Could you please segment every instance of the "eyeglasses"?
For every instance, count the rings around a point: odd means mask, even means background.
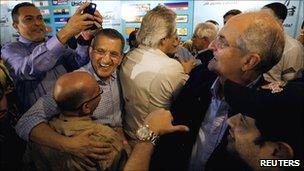
[[[229,44],[227,40],[226,40],[224,36],[220,35],[217,35],[215,39],[214,39],[212,43],[219,49],[223,49],[231,47],[238,48],[239,50],[239,47],[235,46]]]
[[[111,59],[118,59],[122,56],[121,55],[120,53],[115,51],[111,51],[100,48],[97,49],[93,48],[93,52],[103,57],[107,55],[109,55]]]
[[[75,109],[79,110],[84,104],[89,102],[92,101],[100,96],[103,92],[102,88],[101,90],[100,88],[100,92],[95,96],[90,99],[85,101],[78,107]]]

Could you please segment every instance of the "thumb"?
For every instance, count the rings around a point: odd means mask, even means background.
[[[172,127],[171,132],[178,132],[176,131],[184,132],[188,132],[189,130],[189,128],[187,126],[183,125],[176,125]]]

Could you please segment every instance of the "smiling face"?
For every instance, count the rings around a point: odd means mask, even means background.
[[[33,42],[38,42],[43,41],[45,37],[46,29],[42,16],[38,8],[30,6],[26,6],[19,8],[18,13],[19,14],[18,21],[14,21],[13,23],[13,27],[20,33],[20,35]]]
[[[97,75],[101,78],[106,78],[110,77],[113,72],[117,69],[117,67],[121,62],[122,58],[122,54],[121,49],[122,43],[120,39],[106,37],[108,36],[100,36],[96,38],[99,39],[95,41],[97,41],[94,46],[95,47],[90,47],[90,51],[89,52],[92,65]]]

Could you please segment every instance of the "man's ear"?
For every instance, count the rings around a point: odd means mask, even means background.
[[[160,41],[160,46],[163,46],[161,45],[166,44],[164,43],[166,40],[166,38],[162,38]]]
[[[85,103],[83,104],[81,110],[82,108],[82,111],[85,115],[90,114],[91,110],[88,103]]]
[[[255,54],[251,53],[253,54],[249,54],[243,57],[244,63],[243,67],[242,65],[242,70],[245,71],[253,70],[261,61],[261,58],[259,54]]]
[[[91,45],[89,48],[89,55],[90,59],[92,55],[92,51],[93,49]]]
[[[17,23],[18,25],[18,23],[14,21],[12,24],[13,27],[18,31]]]
[[[294,155],[293,150],[290,146],[290,145],[284,142],[275,142],[276,145],[275,146],[273,149],[273,151],[272,156],[276,158],[283,159],[289,159],[293,157]]]

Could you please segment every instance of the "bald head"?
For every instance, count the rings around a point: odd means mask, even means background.
[[[99,91],[99,87],[97,83],[95,78],[93,76],[86,72],[72,72],[63,75],[56,81],[53,94],[54,98],[62,112],[67,111],[74,111],[85,101],[93,97],[97,90],[98,91]]]
[[[237,29],[233,32],[239,32],[235,34],[236,42],[237,46],[245,53],[253,53],[258,54],[261,58],[261,62],[257,65],[256,69],[259,73],[263,73],[269,70],[280,61],[284,48],[285,42],[283,30],[279,23],[277,22],[275,18],[265,13],[261,12],[252,12],[248,13],[240,14],[230,19],[227,24],[232,25],[231,29]]]

